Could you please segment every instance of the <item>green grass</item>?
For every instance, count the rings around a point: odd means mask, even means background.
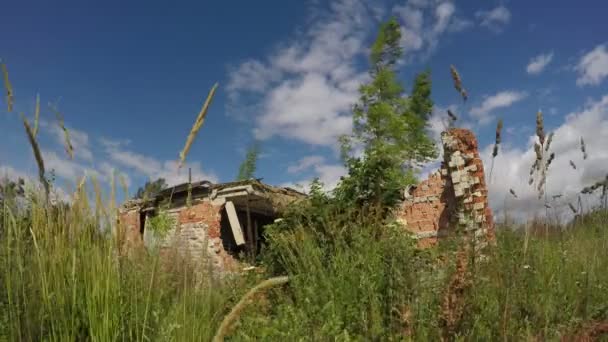
[[[457,274],[454,267],[459,244],[456,240],[431,250],[419,251],[400,228],[368,215],[353,215],[330,210],[318,211],[315,217],[287,220],[271,228],[268,235],[269,245],[260,258],[267,274],[228,278],[219,277],[205,264],[197,265],[142,252],[128,257],[119,255],[115,239],[104,224],[113,221],[108,217],[98,216],[85,204],[49,206],[35,192],[29,191],[25,207],[18,207],[9,201],[3,202],[0,234],[0,340],[19,341],[145,341],[210,341],[222,320],[243,294],[263,279],[276,275],[288,275],[291,282],[255,297],[254,304],[247,306],[229,332],[231,340],[243,341],[254,340],[422,340],[435,341],[446,335],[446,321],[451,316],[450,340],[524,340],[535,338],[554,340],[576,332],[592,323],[608,320],[608,216],[606,211],[588,215],[563,231],[554,231],[548,237],[505,229],[498,230],[496,247],[490,247],[483,262],[470,260],[466,273]],[[458,275],[464,280],[452,312],[446,312],[445,300],[449,286]]]

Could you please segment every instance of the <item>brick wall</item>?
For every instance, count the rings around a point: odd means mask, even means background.
[[[479,155],[477,140],[470,130],[453,128],[443,133],[442,138],[444,157],[440,170],[433,173],[425,180],[416,186],[406,190],[404,203],[397,213],[397,218],[412,232],[416,235],[422,247],[434,244],[442,237],[447,236],[457,231],[463,231],[470,232],[476,236],[493,238],[493,222],[492,213],[488,203],[488,193],[485,181],[483,164]]]
[[[146,227],[143,237],[140,232],[140,208],[135,208],[122,212],[120,216],[120,225],[123,229],[127,250],[131,249],[136,245],[157,248],[162,255],[168,257],[176,253],[180,256],[179,260],[187,259],[194,261],[208,261],[214,268],[225,271],[234,270],[238,265],[238,261],[224,249],[220,236],[222,204],[214,204],[207,200],[196,202],[191,207],[180,207],[169,210],[168,213],[176,224],[160,239],[149,227],[149,219],[145,222]]]
[[[136,247],[142,246],[142,239],[140,233],[140,213],[138,208],[131,208],[121,212],[119,216],[118,237],[122,244],[129,250],[130,250]]]

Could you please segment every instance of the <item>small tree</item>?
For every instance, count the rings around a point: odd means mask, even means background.
[[[250,146],[247,151],[245,158],[239,167],[238,175],[237,176],[237,180],[247,180],[253,178],[256,170],[258,155],[259,157],[259,144],[260,143],[256,142]]]
[[[381,25],[380,31],[371,49],[370,59],[371,67],[370,71],[371,81],[361,86],[359,102],[354,106],[353,115],[354,126],[352,135],[341,137],[343,157],[349,173],[342,181],[336,191],[337,196],[347,201],[353,200],[360,204],[387,206],[393,206],[400,197],[400,191],[408,184],[415,182],[416,164],[437,156],[435,146],[426,129],[427,121],[432,109],[430,73],[425,71],[416,77],[411,96],[405,95],[404,88],[398,81],[395,68],[403,53],[399,45],[401,37],[400,26],[394,18]],[[362,156],[353,156],[353,148],[362,148]]]
[[[138,189],[136,193],[135,198],[140,199],[149,198],[153,196],[164,189],[167,188],[167,184],[165,178],[159,178],[154,181],[147,181],[143,186]]]

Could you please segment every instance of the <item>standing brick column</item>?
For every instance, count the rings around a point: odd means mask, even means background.
[[[432,174],[418,185],[406,190],[404,204],[396,214],[397,218],[419,239],[420,246],[424,247],[435,243],[442,237],[458,231],[471,232],[478,237],[488,236],[493,239],[493,220],[491,210],[488,204],[488,193],[485,181],[483,164],[479,155],[478,145],[474,135],[470,130],[454,128],[442,133],[442,141],[444,152],[444,160],[439,171]]]

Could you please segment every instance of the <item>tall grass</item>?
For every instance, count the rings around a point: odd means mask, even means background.
[[[111,233],[123,231],[116,217],[114,178],[109,199],[105,201],[98,182],[92,177],[93,191],[88,193],[85,176],[79,180],[71,204],[48,200],[51,187],[46,178],[35,129],[24,119],[27,135],[39,166],[42,188],[29,187],[23,197],[1,190],[0,207],[0,341],[210,341],[215,336],[237,341],[265,340],[296,341],[386,341],[408,340],[425,341],[452,340],[488,341],[501,340],[558,340],[565,337],[597,336],[608,323],[608,212],[604,209],[580,216],[571,224],[540,235],[530,226],[497,228],[497,243],[486,246],[484,262],[468,253],[461,239],[445,239],[436,247],[420,251],[411,237],[386,214],[388,208],[355,208],[312,190],[311,198],[286,212],[284,219],[267,228],[266,244],[258,261],[261,271],[234,276],[218,275],[206,261],[194,262],[174,250],[162,256],[153,250],[137,249],[123,255],[121,239]],[[544,146],[544,131],[541,126],[536,152],[538,157],[530,173],[546,171],[553,157],[543,158],[543,150],[548,153],[551,135]],[[183,163],[196,134],[202,124],[214,87],[190,134],[179,160]],[[281,285],[262,292],[248,291],[261,281],[276,276]],[[456,88],[467,98],[456,69],[452,68]],[[123,190],[127,192],[125,178],[119,177]],[[226,314],[228,323],[218,331]],[[497,128],[497,145],[501,142]]]
[[[94,214],[85,201],[76,201],[71,205],[51,205],[30,189],[27,207],[21,207],[13,202],[3,201],[0,258],[0,340],[21,341],[71,341],[94,340],[102,341],[185,340],[210,340],[223,316],[241,292],[234,289],[229,280],[220,281],[206,265],[196,265],[173,258],[167,260],[143,251],[129,258],[118,254],[114,239],[110,238],[110,221]],[[86,197],[86,189],[82,186],[80,196]],[[204,281],[194,276],[198,274],[205,274]]]

